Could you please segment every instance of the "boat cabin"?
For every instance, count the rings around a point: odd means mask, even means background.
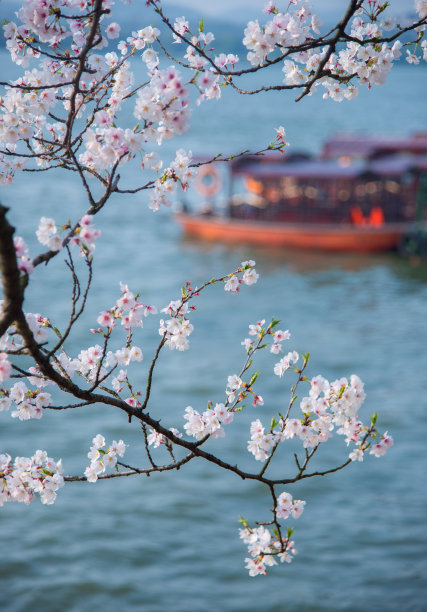
[[[420,202],[420,184],[425,185],[427,176],[427,155],[389,155],[372,159],[349,160],[341,157],[334,159],[312,159],[299,154],[290,156],[238,159],[232,166],[231,177],[232,181],[231,190],[234,195],[229,199],[228,216],[233,219],[260,221],[300,223],[369,225],[376,227],[389,223],[399,223],[412,221],[420,214],[425,218],[425,203]],[[422,191],[425,197],[425,186]]]

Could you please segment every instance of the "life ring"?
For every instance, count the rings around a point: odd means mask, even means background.
[[[210,164],[205,165],[200,167],[198,174],[195,181],[195,186],[197,190],[202,196],[207,197],[211,197],[215,195],[219,190],[221,185],[220,181],[220,177],[218,172],[214,165]]]

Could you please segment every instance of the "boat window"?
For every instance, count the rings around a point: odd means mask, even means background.
[[[379,182],[375,181],[369,181],[366,185],[366,193],[371,194],[373,194],[380,190]]]
[[[341,202],[345,202],[346,201],[350,198],[350,195],[351,193],[349,189],[340,189],[338,192],[338,198]]]
[[[356,197],[361,198],[363,198],[364,197],[366,193],[366,189],[365,184],[361,183],[360,183],[356,185],[355,189],[355,193]]]
[[[252,177],[248,176],[249,177],[245,177],[245,185],[248,190],[254,193],[258,194],[262,194],[263,190],[263,184]]]
[[[399,193],[400,189],[400,185],[398,182],[390,180],[387,180],[385,183],[385,190],[391,193]]]
[[[317,198],[318,194],[318,189],[312,186],[309,186],[305,188],[304,194],[307,198],[312,199],[313,199]]]
[[[357,177],[338,177],[324,173],[326,176],[266,176],[259,180],[252,178],[245,181],[246,193],[233,197],[229,209],[231,217],[252,220],[275,222],[304,223],[348,223],[354,225],[366,225],[377,227],[390,222],[401,222],[413,217],[415,206],[416,182],[413,175],[410,182],[401,182],[400,178],[381,177],[372,173]]]

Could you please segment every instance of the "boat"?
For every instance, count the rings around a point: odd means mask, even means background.
[[[407,234],[412,231],[415,223],[419,226],[426,226],[427,182],[427,134],[401,139],[376,139],[364,137],[338,136],[324,144],[321,156],[313,157],[305,154],[252,156],[236,159],[230,164],[230,196],[222,209],[214,202],[220,191],[220,175],[215,163],[202,166],[197,185],[202,201],[199,212],[192,212],[187,203],[175,217],[187,235],[207,241],[257,245],[278,248],[283,247],[342,252],[376,252],[396,249]]]

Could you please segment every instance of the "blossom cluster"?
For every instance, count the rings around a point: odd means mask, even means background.
[[[213,407],[209,408],[201,414],[189,406],[185,410],[184,418],[188,422],[183,426],[187,434],[199,440],[209,435],[211,438],[224,437],[225,433],[222,425],[226,425],[232,422],[234,417],[234,413],[228,410],[223,403],[218,403]]]
[[[86,468],[84,473],[88,482],[96,482],[100,474],[104,473],[107,468],[115,468],[118,460],[117,457],[123,457],[126,449],[126,446],[122,440],[114,441],[107,447],[105,439],[101,434],[97,434],[93,439],[88,456],[91,460],[90,465]]]
[[[215,39],[215,37],[212,32],[205,32],[199,29],[198,33],[190,36],[188,40],[192,43],[187,46],[184,58],[188,66],[195,71],[195,83],[200,95],[196,102],[197,106],[203,101],[221,97],[221,90],[219,80],[219,75],[215,68],[211,65],[206,57],[207,52],[211,50],[209,47]],[[182,43],[180,36],[186,35],[190,33],[188,21],[183,17],[175,19],[173,38],[175,43]],[[215,65],[223,69],[229,66],[232,68],[239,60],[238,56],[233,54],[227,54],[221,53],[214,61]]]
[[[127,55],[130,50],[140,50],[145,49],[147,45],[151,45],[159,36],[160,32],[157,28],[150,26],[132,32],[130,37],[126,38],[126,42],[122,41],[119,43],[118,48],[122,55]]]
[[[163,444],[167,444],[167,438],[162,434],[158,432],[153,429],[152,428],[147,436],[147,441],[149,445],[155,447],[153,448],[157,448]],[[173,435],[178,438],[182,438],[182,434],[175,428],[171,427],[170,430]]]
[[[9,410],[13,402],[17,409],[12,411],[11,416],[22,421],[33,418],[40,419],[43,413],[43,408],[50,406],[52,402],[51,395],[41,388],[33,390],[29,389],[23,381],[19,381],[13,385],[9,390],[0,390],[0,411],[4,411]],[[30,378],[44,385],[46,381],[36,376]]]
[[[381,436],[374,427],[374,422],[369,425],[365,425],[358,419],[358,413],[365,399],[364,385],[358,376],[352,375],[349,380],[343,378],[330,382],[320,375],[311,379],[309,395],[301,399],[300,406],[304,418],[289,418],[281,419],[267,432],[259,419],[252,422],[250,430],[252,439],[248,442],[248,449],[258,461],[264,461],[268,458],[270,449],[276,444],[292,438],[299,438],[306,449],[312,449],[331,438],[334,429],[338,435],[344,435],[347,446],[351,444],[356,446],[349,454],[349,458],[353,461],[357,460],[362,461],[366,451],[377,457],[382,456],[393,444],[393,438],[386,432]],[[378,440],[373,446],[371,440]]]
[[[166,320],[160,319],[159,334],[165,337],[165,343],[171,350],[175,349],[181,351],[189,349],[189,341],[188,339],[194,328],[186,315],[190,310],[188,303],[184,303],[180,300],[170,302],[168,306],[160,311],[170,315],[170,319]]]
[[[256,460],[265,461],[269,455],[269,451],[273,446],[275,442],[275,435],[269,432],[266,433],[264,428],[260,420],[258,419],[252,422],[250,429],[251,437],[247,447],[249,452],[253,454]]]
[[[37,165],[44,167],[49,166],[48,157],[52,152],[52,147],[55,142],[60,142],[64,134],[64,126],[61,122],[49,123],[48,116],[56,104],[60,86],[71,81],[75,76],[77,68],[73,62],[60,62],[52,57],[41,59],[34,36],[42,43],[50,43],[56,46],[72,33],[67,30],[79,23],[83,29],[84,20],[69,20],[65,25],[57,19],[58,4],[78,11],[85,8],[73,0],[53,1],[27,0],[16,15],[22,22],[20,26],[13,22],[5,23],[3,29],[6,40],[6,46],[11,55],[12,61],[23,67],[27,67],[32,59],[39,59],[38,67],[27,71],[18,79],[11,83],[16,86],[8,89],[0,100],[0,140],[2,152],[0,156],[0,184],[7,184],[12,181],[15,173],[26,169],[28,156],[15,155],[19,150],[19,143],[30,143]],[[61,92],[64,106],[68,102],[67,98],[69,94],[65,85]],[[48,89],[38,88],[47,85]]]
[[[255,324],[249,324],[249,336],[253,337],[245,338],[241,343],[248,354],[252,353],[256,345],[256,341],[260,341],[267,335],[271,335],[273,339],[270,349],[270,353],[277,354],[282,351],[282,343],[291,337],[289,330],[276,330],[274,329],[278,322],[278,321],[265,327],[265,319],[257,321]],[[292,351],[282,360],[283,364],[279,362],[282,368],[287,360],[289,366],[297,361],[299,357],[296,352]]]
[[[4,382],[11,376],[11,365],[8,359],[6,351],[20,351],[23,347],[23,341],[21,337],[17,332],[16,325],[11,325],[4,335],[0,337],[0,383]],[[26,313],[25,318],[29,328],[37,342],[41,343],[46,341],[48,337],[48,328],[51,326],[49,320],[37,313]],[[31,384],[38,386],[44,386],[41,383],[42,377],[34,376],[30,376],[29,379]],[[4,301],[0,300],[0,309]],[[31,373],[34,369],[30,367],[29,370]]]
[[[240,290],[240,285],[243,283],[247,285],[251,285],[256,283],[260,275],[256,272],[255,267],[256,264],[254,260],[249,260],[242,262],[237,272],[243,272],[241,280],[236,274],[232,274],[226,277],[224,283],[224,287],[225,291],[232,293],[238,293]]]
[[[113,308],[101,312],[97,320],[98,324],[111,330],[116,326],[117,321],[120,321],[126,332],[130,332],[133,327],[143,327],[143,318],[151,314],[157,314],[157,310],[155,306],[145,304],[139,300],[139,296],[134,294],[129,288],[127,284],[120,283],[121,295]],[[114,365],[117,363],[128,365],[119,359]]]
[[[14,239],[14,243],[17,260],[18,267],[21,273],[29,275],[33,272],[34,268],[31,258],[29,256],[29,252],[28,247],[22,237],[16,236]]]
[[[164,172],[161,178],[156,179],[154,183],[154,187],[151,193],[149,208],[154,211],[159,210],[162,205],[169,206],[171,203],[169,199],[170,195],[174,193],[179,183],[185,192],[188,188],[190,183],[197,174],[197,170],[191,167],[192,157],[192,151],[187,152],[183,149],[179,149],[176,153],[176,157],[170,165]]]
[[[33,388],[29,388],[21,379],[9,388],[3,386],[11,376],[12,370],[12,365],[9,360],[7,353],[0,352],[0,411],[8,411],[12,406],[16,409],[11,411],[11,416],[22,421],[34,418],[40,419],[43,413],[43,409],[51,405],[52,401],[51,395],[45,391],[44,387],[53,383],[42,376],[36,367],[32,366],[28,367],[29,376],[27,376],[28,381]],[[26,318],[27,323],[37,342],[43,342],[47,339],[49,322],[39,314],[27,313]],[[0,339],[0,350],[18,350],[22,348],[22,340],[13,326]]]
[[[274,369],[274,373],[278,376],[282,377],[285,372],[293,365],[297,363],[299,359],[299,354],[295,351],[291,351],[282,358],[279,362],[275,364]],[[275,341],[271,348],[271,352],[275,353],[276,351],[277,342]]]
[[[58,234],[58,229],[55,222],[52,218],[41,217],[38,229],[37,228],[36,234],[38,241],[43,245],[47,246],[50,250],[55,251],[61,250],[62,246],[62,240]]]
[[[53,504],[57,495],[56,491],[64,485],[61,460],[56,462],[48,456],[45,451],[37,450],[31,458],[23,457],[16,457],[13,463],[10,454],[0,454],[0,506],[9,501],[23,502],[29,504],[34,498],[37,492],[43,504]]]
[[[73,360],[62,352],[61,361],[57,365],[61,371],[65,371],[67,375],[71,377],[77,371],[83,376],[93,381],[105,380],[117,366],[127,366],[132,362],[140,362],[144,358],[140,347],[132,343],[132,328],[143,326],[143,319],[150,314],[156,314],[157,310],[154,306],[145,304],[139,300],[139,296],[134,294],[125,283],[120,283],[121,295],[112,308],[101,312],[97,319],[100,328],[90,330],[96,334],[101,334],[108,340],[119,320],[127,335],[126,344],[114,351],[103,348],[98,344],[83,350],[79,353],[78,358]],[[112,386],[116,392],[121,392],[124,386],[130,387],[126,370],[121,370],[112,380]],[[131,397],[126,399],[127,403],[134,406],[139,405],[135,395],[132,391]]]
[[[286,340],[290,339],[291,335],[289,330],[278,330],[274,332],[273,343],[269,351],[274,354],[278,354],[282,349],[282,342]],[[287,356],[289,362],[296,363],[298,358],[293,352]]]
[[[248,544],[248,551],[251,556],[245,559],[247,568],[251,577],[262,574],[266,574],[266,568],[277,565],[277,558],[282,562],[290,563],[297,552],[294,546],[294,542],[288,538],[283,538],[282,542],[265,527],[261,526],[251,529],[248,527],[239,530],[241,538],[245,544]]]
[[[163,140],[172,138],[174,134],[181,134],[188,129],[188,121],[190,116],[189,103],[189,92],[183,81],[182,75],[173,65],[166,69],[157,69],[153,71],[149,85],[139,90],[135,103],[134,116],[145,124],[144,135],[146,139],[162,144]]]
[[[11,373],[12,367],[10,361],[9,362],[7,353],[1,352],[0,355],[0,383],[2,383],[9,378]]]
[[[95,241],[101,236],[101,231],[94,228],[92,224],[93,219],[93,215],[86,214],[82,216],[74,231],[74,235],[71,238],[70,242],[72,246],[76,245],[80,247],[80,253],[83,257],[88,254],[92,254],[95,249]],[[62,249],[63,245],[63,240],[58,233],[58,228],[53,218],[41,217],[39,225],[36,234],[39,242],[53,251],[58,251]]]
[[[242,387],[243,381],[238,375],[232,375],[228,377],[226,390],[227,400],[228,403],[232,403],[234,401],[236,392]]]
[[[162,163],[152,161],[153,153],[144,149],[150,141],[157,144],[187,130],[190,115],[188,90],[180,73],[174,66],[160,70],[158,56],[151,46],[160,34],[159,29],[149,26],[132,32],[132,36],[118,44],[122,59],[113,51],[99,53],[106,42],[103,36],[87,55],[87,69],[81,74],[77,94],[72,84],[77,72],[76,64],[65,60],[56,46],[71,38],[69,55],[77,57],[87,42],[92,20],[83,17],[88,3],[71,0],[27,0],[17,14],[23,25],[11,21],[3,26],[7,47],[15,64],[27,67],[32,59],[39,59],[37,68],[26,71],[0,99],[0,184],[9,184],[17,172],[25,169],[31,157],[42,169],[58,164],[64,149],[68,147],[69,129],[55,105],[61,104],[67,113],[75,113],[76,118],[82,117],[90,99],[96,102],[85,127],[80,134],[78,147],[83,140],[84,150],[77,153],[75,161],[91,177],[107,172],[141,154],[143,168],[161,169]],[[156,210],[156,203],[165,203],[168,190],[178,179],[185,189],[195,171],[180,166],[180,150],[176,169],[173,164],[165,178],[155,181],[155,194],[151,206]],[[150,72],[150,80],[142,87],[133,88],[135,79],[128,58],[135,53],[144,50],[142,58]],[[133,113],[140,123],[133,127],[117,127],[117,119],[124,101],[132,99],[134,106]],[[56,251],[62,246],[52,224],[51,228],[40,227],[41,242]],[[100,25],[107,38],[117,38],[120,28],[115,22],[104,25],[104,17]],[[70,9],[75,18],[61,19],[63,9]],[[53,52],[42,58],[45,43],[51,43]],[[53,123],[49,115],[60,118]],[[26,154],[29,147],[33,155]],[[87,98],[83,92],[91,92]]]
[[[299,518],[303,512],[304,508],[306,502],[302,500],[293,500],[292,495],[287,492],[282,492],[277,499],[277,504],[276,513],[278,518],[287,519],[291,514],[293,518]]]
[[[289,539],[293,532],[288,528],[286,538],[282,537],[278,527],[277,519],[286,519],[290,517],[297,519],[300,517],[304,509],[306,501],[300,500],[294,500],[291,494],[284,491],[275,500],[275,505],[273,509],[273,513],[275,518],[276,528],[273,533],[263,525],[251,529],[244,518],[239,521],[244,524],[244,529],[239,529],[240,537],[248,546],[248,551],[251,557],[245,559],[247,568],[250,576],[255,576],[261,574],[266,574],[266,567],[277,565],[277,558],[282,562],[290,563],[297,551],[295,550],[294,542]]]
[[[109,351],[97,344],[81,350],[76,358],[69,356],[63,349],[52,357],[51,366],[64,377],[71,380],[76,373],[89,381],[96,382],[107,379],[118,366],[126,367],[132,362],[140,362],[143,358],[142,350],[130,341],[133,327],[142,327],[144,317],[158,312],[155,307],[142,303],[126,284],[121,283],[121,295],[112,309],[102,312],[98,318],[98,323],[108,329],[106,333],[100,328],[92,332],[108,335],[119,320],[128,336],[125,346]],[[21,380],[9,388],[3,387],[13,372],[6,350],[16,351],[23,348],[22,338],[17,334],[15,326],[11,326],[0,340],[0,411],[7,411],[14,405],[11,415],[20,420],[42,417],[43,409],[52,405],[51,395],[44,390],[46,386],[55,384],[42,375],[38,367],[29,366],[27,379],[31,387]],[[51,323],[39,314],[26,313],[26,320],[35,340],[40,343],[46,342]],[[112,387],[118,393],[126,386],[130,388],[126,370],[121,370],[112,380]],[[125,400],[129,405],[137,405],[136,393],[132,391],[130,397]]]
[[[101,231],[94,228],[92,224],[93,215],[86,214],[81,218],[72,238],[70,242],[73,246],[77,244],[80,248],[80,254],[83,256],[92,254],[95,249],[95,241],[101,236]]]
[[[324,97],[340,102],[345,98],[351,99],[357,95],[358,91],[354,82],[370,87],[384,83],[395,61],[401,57],[402,42],[396,40],[392,45],[385,43],[376,43],[375,39],[380,39],[384,33],[396,28],[396,21],[391,17],[381,17],[383,11],[378,3],[377,10],[362,10],[352,19],[349,35],[352,39],[338,51],[326,56],[329,51],[327,45],[323,47],[316,45],[306,51],[291,54],[292,59],[286,58],[283,63],[284,83],[288,85],[301,86],[309,84],[311,94],[320,85],[326,89]],[[312,41],[320,34],[321,23],[317,15],[312,14],[308,4],[299,0],[292,2],[286,12],[279,12],[272,2],[265,12],[273,15],[269,21],[261,26],[258,20],[249,22],[246,28],[243,43],[248,50],[247,59],[253,66],[261,66],[271,59],[271,55],[277,51],[288,56],[293,47]],[[425,3],[421,0],[416,0],[415,6],[421,19],[425,18]],[[419,63],[419,58],[416,53],[408,50],[406,60],[411,63]],[[316,84],[309,82],[319,70],[323,71]],[[423,53],[423,58],[427,61],[427,48],[424,42],[421,46]]]

